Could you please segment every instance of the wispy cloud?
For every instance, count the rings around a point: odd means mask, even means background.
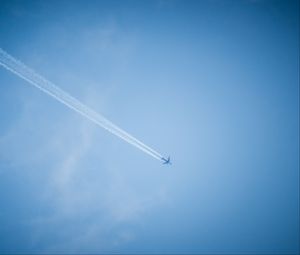
[[[97,133],[97,128],[85,120],[74,115],[64,117],[64,121],[56,123],[55,132],[51,133],[51,127],[35,130],[36,133],[27,144],[30,148],[27,152],[16,154],[6,154],[7,160],[13,162],[17,168],[26,165],[33,167],[33,172],[27,172],[28,176],[34,176],[37,171],[43,171],[48,180],[42,180],[43,186],[37,188],[37,197],[50,210],[46,213],[37,214],[31,218],[26,218],[22,220],[25,225],[30,226],[31,232],[30,237],[32,250],[39,252],[76,252],[84,250],[88,252],[95,252],[112,250],[128,242],[134,242],[136,237],[134,227],[132,227],[143,223],[143,217],[156,207],[166,203],[168,196],[166,186],[145,192],[139,192],[138,188],[131,185],[125,170],[117,169],[112,163],[105,160],[105,150],[109,149],[109,144],[102,144]],[[11,143],[10,151],[17,151],[18,141],[24,134],[26,127],[31,128],[29,124],[33,118],[32,114],[39,102],[26,104],[21,118],[4,138],[2,136],[2,148]],[[42,146],[34,147],[35,142],[50,133],[48,138],[41,141]],[[48,161],[48,165],[39,170],[44,161]],[[50,118],[43,124],[48,125],[51,118],[51,112],[48,112]],[[44,244],[51,235],[51,240]],[[99,153],[95,159],[95,151]],[[44,119],[40,114],[38,119]]]
[[[31,241],[31,251],[42,252],[93,252],[110,251],[129,242],[134,242],[137,238],[135,226],[142,224],[145,218],[153,209],[167,202],[168,192],[165,186],[140,192],[139,187],[134,186],[130,180],[133,176],[127,174],[128,165],[116,166],[115,162],[109,162],[107,155],[112,153],[111,147],[111,135],[108,140],[95,126],[52,100],[46,99],[43,94],[30,91],[22,96],[23,108],[19,118],[4,136],[0,137],[1,149],[0,156],[17,169],[21,169],[31,182],[23,185],[31,185],[36,199],[48,210],[30,215],[20,219],[24,225],[29,226],[30,232],[27,238]],[[96,26],[85,30],[79,40],[85,55],[107,54],[115,61],[112,65],[119,71],[126,65],[132,49],[132,42],[130,36],[122,40],[116,23],[113,18],[107,26]],[[95,94],[85,97],[87,91],[95,91],[90,86],[92,78],[88,83],[83,77],[72,76],[72,86],[81,89],[83,102],[101,109],[106,108],[104,101],[108,99],[102,94],[95,98]],[[70,71],[58,74],[60,81],[68,81]],[[43,64],[42,59],[34,59],[27,57],[38,66]],[[116,75],[111,80],[120,82],[123,78]],[[55,73],[59,68],[54,66],[50,71]],[[93,81],[95,86],[100,86]],[[34,204],[37,208],[41,205]]]

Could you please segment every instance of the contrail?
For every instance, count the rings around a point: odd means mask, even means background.
[[[28,82],[39,89],[73,110],[82,115],[96,124],[122,139],[132,145],[156,159],[164,162],[164,157],[159,153],[120,128],[75,98],[70,95],[54,84],[47,80],[25,65],[21,62],[16,59],[0,48],[0,64],[5,68]]]

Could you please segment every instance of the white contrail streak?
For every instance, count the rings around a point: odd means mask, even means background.
[[[13,57],[0,48],[0,64],[5,68],[28,82],[47,94],[51,96],[68,107],[92,121],[96,124],[141,150],[151,156],[158,160],[163,161],[163,156],[131,135],[126,132],[99,114],[81,102],[64,91],[54,84],[47,80],[25,65],[21,62],[17,60]]]

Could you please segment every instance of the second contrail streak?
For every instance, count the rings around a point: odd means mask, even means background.
[[[159,153],[153,149],[143,143],[117,126],[81,102],[64,91],[54,84],[44,78],[31,69],[24,65],[24,64],[13,57],[0,48],[0,64],[5,68],[28,82],[47,94],[51,96],[68,107],[92,121],[96,124],[141,150],[154,158],[164,162],[164,157]]]

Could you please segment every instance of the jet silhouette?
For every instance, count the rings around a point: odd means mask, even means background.
[[[160,159],[165,162],[162,163],[164,164],[171,164],[170,157],[170,155],[167,159],[163,157]]]

